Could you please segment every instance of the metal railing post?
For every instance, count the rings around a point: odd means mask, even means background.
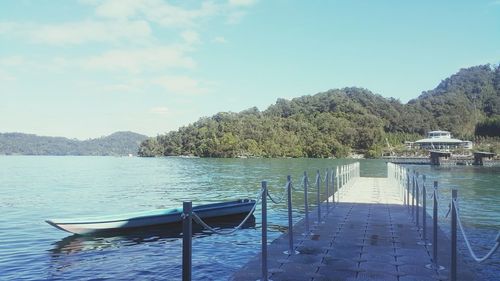
[[[451,253],[450,276],[450,281],[456,281],[457,279],[457,218],[456,205],[457,193],[458,193],[456,189],[452,189],[451,213]]]
[[[183,250],[182,267],[182,281],[191,281],[192,277],[192,201],[188,201],[183,203],[183,216],[182,214],[183,222],[183,235],[182,246]]]
[[[326,201],[326,208],[328,214],[329,212],[329,196],[330,198],[329,189],[329,172],[327,168],[326,170],[325,178],[325,182],[326,196],[327,196]]]
[[[262,202],[262,237],[261,239],[262,255],[261,259],[262,263],[261,267],[262,271],[262,281],[268,281],[267,257],[267,183],[266,181],[262,181]]]
[[[435,268],[438,268],[438,262],[437,264],[438,256],[437,257],[438,248],[437,232],[438,224],[438,203],[437,196],[438,186],[438,182],[434,180],[433,201],[433,252],[433,261]]]
[[[343,187],[346,186],[347,180],[347,167],[346,165],[342,166],[344,167],[343,172],[343,179],[344,177],[343,182]]]
[[[346,183],[349,183],[350,181],[350,165],[348,165],[350,164],[346,165]]]
[[[304,195],[305,221],[305,234],[309,234],[309,221],[308,202],[308,181],[307,172],[304,172]]]
[[[433,237],[432,244],[433,248],[432,255],[432,263],[425,266],[429,269],[438,270],[438,271],[444,269],[444,267],[439,265],[438,262],[438,199],[437,195],[438,191],[438,182],[434,180],[433,199]]]
[[[419,174],[417,171],[416,176],[416,215],[416,220],[417,232],[419,229],[419,225],[420,227],[419,220],[420,215],[419,210],[419,203],[420,199],[419,192],[420,194],[419,189],[420,189],[418,183]]]
[[[293,240],[293,230],[292,209],[292,191],[291,193],[292,186],[291,177],[289,174],[287,177],[287,198],[288,218],[288,227],[289,243],[289,247],[288,254],[292,255],[293,254],[295,253],[294,249]]]
[[[348,179],[348,165],[346,165],[345,164],[344,169],[345,184],[347,187]]]
[[[340,202],[340,191],[341,185],[340,187],[341,182],[340,173],[340,169],[337,165],[336,170],[336,172],[335,177],[336,175],[336,179],[337,185],[336,183],[337,188],[336,190],[338,194],[337,195],[337,202]]]
[[[403,201],[403,205],[406,205],[405,199],[406,201],[405,195],[405,191],[404,170],[400,165],[399,167],[399,183],[401,190],[401,194]]]
[[[340,180],[339,185],[340,183],[339,190],[341,190],[343,188],[344,184],[344,168],[343,164],[340,168]]]
[[[317,221],[318,225],[321,221],[321,214],[320,189],[320,185],[321,180],[320,176],[320,172],[321,171],[317,170],[316,179],[317,194],[316,198],[317,204],[317,212],[318,216]]]
[[[339,172],[339,168],[340,167],[336,166],[335,178],[336,186],[335,184],[336,190],[335,190],[337,193],[340,189],[340,185]],[[337,201],[339,198],[339,194],[336,195],[338,196]]]
[[[338,182],[338,190],[340,195],[340,191],[342,187],[342,166],[340,166],[339,168],[338,166],[338,171],[337,175],[338,179],[337,178]]]
[[[426,177],[424,174],[423,177],[422,189],[423,203],[422,217],[423,225],[423,239],[424,243],[427,243],[427,227],[426,222],[427,218],[426,207],[427,209],[426,199],[427,195],[425,183],[426,183]]]
[[[346,185],[346,167],[345,165],[341,166],[343,167],[342,170],[342,188],[343,190]]]
[[[410,175],[409,168],[407,168],[406,173],[407,178],[406,193],[406,202],[408,209],[409,207],[409,203],[410,205],[409,198],[410,182]]]
[[[331,171],[331,175],[332,189],[332,201],[335,207],[336,202],[335,199],[336,186],[336,182],[335,178],[336,174],[334,172],[332,167]]]
[[[412,184],[412,203],[411,212],[412,220],[416,219],[415,218],[414,216],[415,208],[415,171],[413,171]]]

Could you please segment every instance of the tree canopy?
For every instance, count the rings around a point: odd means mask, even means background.
[[[404,105],[397,99],[385,98],[366,89],[355,87],[331,90],[313,95],[307,95],[289,100],[280,98],[263,112],[254,107],[238,113],[228,112],[221,112],[209,117],[202,117],[196,122],[169,133],[145,140],[139,148],[139,156],[192,155],[206,157],[243,157],[247,156],[264,157],[344,157],[352,153],[362,153],[369,156],[378,156],[386,145],[396,145],[408,140],[416,140],[430,130],[449,130],[457,137],[472,138],[478,131],[475,127],[491,119],[495,120],[500,114],[500,72],[498,66],[483,65],[464,69],[444,80],[433,90],[428,91]]]

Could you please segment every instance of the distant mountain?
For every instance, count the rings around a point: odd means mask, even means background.
[[[261,111],[254,107],[239,113],[221,112],[209,117],[200,118],[197,122],[174,131],[147,140],[142,143],[139,150],[139,156],[193,155],[208,157],[231,157],[242,156],[275,157],[343,157],[353,153],[362,153],[369,157],[378,157],[387,146],[403,146],[403,142],[420,139],[428,131],[437,129],[451,131],[455,137],[471,140],[483,137],[500,137],[500,70],[500,66],[482,65],[459,70],[457,73],[444,80],[434,89],[426,92],[405,104],[394,98],[385,98],[366,89],[355,87],[331,90],[313,95],[308,95],[292,99],[278,99],[276,103]]]
[[[15,133],[0,133],[0,155],[72,155],[117,156],[132,154],[136,156],[140,143],[148,138],[147,136],[131,132],[117,132],[107,136],[83,141],[61,137],[56,137],[38,136],[33,134]]]
[[[476,127],[479,123],[500,116],[500,66],[493,67],[489,65],[482,65],[463,69],[441,82],[435,89],[424,92],[416,99],[410,100],[406,106],[406,116],[412,119],[407,120],[405,130],[416,132],[423,134],[427,131],[437,128],[450,131],[457,136],[467,138],[471,138],[474,136]],[[500,135],[499,131],[496,135]]]

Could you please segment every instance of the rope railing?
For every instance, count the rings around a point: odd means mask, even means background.
[[[307,175],[302,177],[301,184],[302,190],[293,189],[296,191],[304,191],[304,189],[306,188],[306,184],[308,188],[309,186],[310,188],[311,184],[309,180],[309,177]],[[315,191],[311,189],[308,189],[308,193],[315,193]],[[315,179],[315,184],[317,183],[317,179]]]
[[[225,231],[211,226],[202,219],[197,213],[193,211],[192,203],[189,201],[183,203],[183,212],[181,216],[183,220],[183,252],[182,275],[183,281],[191,281],[192,231],[192,221],[200,225],[206,230],[216,234],[225,235],[231,235],[242,228],[256,210],[258,203],[262,204],[261,214],[262,216],[262,239],[261,243],[262,249],[262,276],[261,280],[268,281],[267,260],[267,197],[275,204],[280,204],[287,199],[288,219],[289,249],[283,253],[289,255],[299,254],[294,245],[293,236],[292,203],[291,197],[292,191],[304,191],[304,222],[306,231],[304,235],[310,235],[309,222],[309,205],[308,192],[316,192],[316,202],[318,214],[317,224],[321,223],[322,218],[321,213],[321,205],[322,201],[321,196],[326,194],[326,205],[327,211],[325,217],[329,215],[329,202],[330,194],[333,198],[333,203],[335,203],[335,197],[339,198],[340,193],[352,184],[352,179],[359,177],[359,162],[350,164],[339,166],[335,169],[331,169],[331,173],[326,170],[325,175],[323,179],[319,170],[316,171],[315,186],[311,186],[306,171],[301,180],[302,189],[295,189],[290,176],[287,176],[287,181],[283,193],[278,197],[274,197],[269,191],[266,180],[262,182],[262,187],[256,197],[255,203],[243,219],[236,227]],[[324,188],[325,193],[321,193],[321,184],[324,184]],[[329,187],[331,183],[331,194]]]
[[[477,262],[480,263],[486,260],[491,257],[500,246],[500,230],[498,233],[495,239],[495,245],[489,250],[487,254],[480,258],[479,258],[473,250],[471,246],[470,242],[466,234],[461,221],[459,209],[457,206],[457,204],[453,204],[454,207],[456,212],[457,217],[457,221],[459,228],[460,229],[466,245],[472,258]]]
[[[277,204],[281,204],[284,200],[286,198],[288,186],[292,182],[287,182],[284,187],[284,189],[283,193],[279,198],[278,200],[275,200],[274,197],[272,197],[268,189],[267,194],[268,198],[274,203]]]
[[[438,222],[438,218],[444,219],[451,224],[451,249],[449,279],[452,281],[457,281],[457,224],[463,237],[464,242],[471,257],[475,261],[480,263],[492,257],[495,252],[500,248],[500,231],[498,232],[493,245],[484,256],[480,257],[473,250],[464,228],[460,215],[457,198],[459,192],[455,189],[451,189],[451,202],[444,207],[438,204],[445,198],[440,198],[440,194],[438,191],[438,182],[434,180],[434,189],[430,194],[426,192],[425,180],[427,176],[421,175],[415,170],[411,171],[393,163],[388,163],[388,176],[399,186],[403,199],[403,205],[406,207],[417,227],[417,231],[421,234],[423,243],[419,242],[420,245],[428,246],[432,245],[432,263],[425,266],[428,268],[435,270],[439,273],[444,267],[439,265],[437,260],[438,256],[438,241],[437,236]],[[427,226],[425,220],[427,213],[426,203],[427,199],[433,200],[433,209],[432,213],[433,225],[433,236],[432,243],[426,243],[426,230]],[[419,220],[419,212],[422,212],[423,224],[420,229]],[[419,199],[421,199],[422,204],[419,204]]]
[[[193,211],[192,214],[194,220],[203,227],[207,230],[211,231],[213,233],[223,235],[228,235],[234,233],[242,227],[248,220],[251,216],[255,210],[257,205],[260,201],[263,195],[264,190],[261,190],[258,195],[254,205],[252,208],[241,222],[241,223],[232,229],[226,232],[218,230],[214,228],[209,225],[204,221]]]
[[[303,191],[300,189],[295,188],[293,182],[292,183],[290,179],[290,184],[291,190],[296,191]],[[304,177],[301,179],[301,183],[303,183],[304,179]]]

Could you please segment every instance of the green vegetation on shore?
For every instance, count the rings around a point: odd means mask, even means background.
[[[433,90],[428,91],[405,104],[393,98],[386,98],[362,88],[343,88],[295,98],[291,100],[279,99],[265,110],[261,111],[254,107],[239,113],[221,112],[209,117],[200,118],[197,122],[168,133],[144,141],[140,146],[139,156],[192,155],[206,157],[345,157],[352,153],[361,153],[368,157],[379,157],[388,144],[392,147],[401,146],[404,141],[413,141],[422,137],[427,131],[438,129],[451,131],[454,136],[472,141],[477,137],[498,137],[500,133],[498,129],[500,117],[500,66],[483,65],[464,69],[444,80]]]
[[[16,133],[0,133],[0,155],[66,155],[121,156],[132,154],[137,154],[138,148],[142,141],[147,140],[147,136],[131,132],[117,132],[108,136],[82,141],[60,137],[47,137],[30,134]]]

